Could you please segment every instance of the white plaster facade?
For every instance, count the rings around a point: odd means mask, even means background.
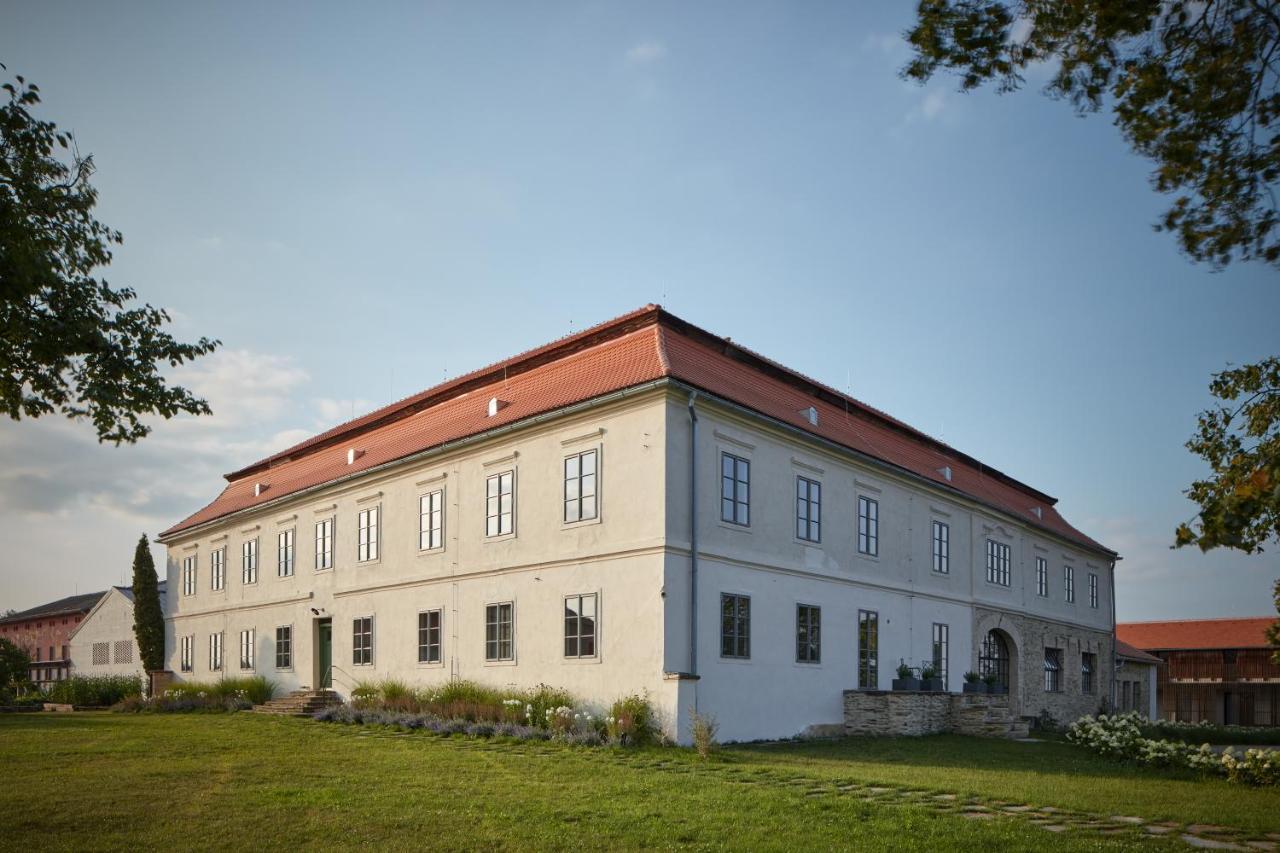
[[[858,611],[874,611],[878,618],[878,688],[888,688],[896,663],[931,660],[934,623],[948,628],[947,689],[959,691],[965,670],[977,669],[975,608],[1018,615],[1066,634],[1112,635],[1111,559],[948,490],[703,393],[696,401],[698,660],[690,655],[692,422],[688,386],[664,380],[524,425],[420,454],[361,476],[316,488],[168,536],[167,664],[178,678],[206,680],[224,675],[264,674],[286,689],[322,684],[318,632],[328,620],[332,627],[332,686],[344,695],[359,681],[395,677],[421,686],[461,677],[494,684],[561,686],[599,705],[628,693],[647,692],[671,735],[687,741],[689,708],[715,714],[724,740],[785,737],[812,726],[842,723],[842,691],[858,686]],[[598,450],[600,512],[596,520],[566,524],[562,517],[563,458],[586,449]],[[598,595],[597,654],[582,659],[564,657],[563,600],[578,593]],[[722,451],[750,461],[750,525],[741,526],[720,521],[720,468]],[[750,657],[742,660],[720,656],[721,593],[750,596]],[[485,479],[504,470],[514,472],[514,532],[486,537]],[[506,601],[514,605],[514,653],[510,661],[485,660],[485,607]],[[796,476],[822,483],[820,543],[795,538]],[[796,610],[799,603],[821,607],[820,662],[797,662]],[[419,497],[443,491],[443,544],[435,550],[419,551]],[[855,544],[858,496],[874,497],[879,507],[879,554],[861,555]],[[418,664],[418,613],[438,609],[442,617],[442,661]],[[381,512],[378,559],[358,562],[357,514],[374,506]],[[989,537],[1011,546],[1010,585],[987,583],[984,552]],[[353,664],[353,619],[373,618],[373,652],[368,665]],[[334,520],[334,567],[315,569],[315,525]],[[942,520],[951,531],[948,572],[933,571],[931,523]],[[293,574],[277,574],[277,536],[294,530]],[[243,583],[241,554],[244,541],[257,540],[257,580]],[[286,666],[277,666],[276,629],[290,627],[292,651]],[[223,589],[211,589],[212,552],[225,548]],[[239,634],[254,631],[252,667],[239,667]],[[1037,594],[1036,556],[1051,566],[1048,595]],[[1040,685],[1026,685],[1014,699],[1034,714]],[[210,669],[210,634],[222,633],[222,669]],[[1112,655],[1108,648],[1094,689],[1107,696]],[[1075,567],[1076,601],[1064,601],[1063,567]],[[184,560],[196,566],[194,594],[184,594]],[[183,671],[183,637],[192,637],[191,670]],[[1097,574],[1098,598],[1090,602],[1088,574]]]
[[[137,647],[134,628],[134,601],[131,588],[113,587],[107,591],[70,636],[70,654],[73,676],[135,675],[143,678],[145,673]],[[163,607],[164,586],[162,582],[160,595]]]

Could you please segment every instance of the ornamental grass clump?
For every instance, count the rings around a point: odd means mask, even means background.
[[[107,707],[114,705],[129,697],[140,696],[142,692],[142,685],[140,676],[75,676],[55,683],[46,694],[47,701],[78,706]]]

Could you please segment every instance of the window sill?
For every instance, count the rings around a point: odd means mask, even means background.
[[[749,657],[730,657],[720,656],[718,659],[720,663],[724,664],[739,665],[748,665],[752,664],[752,659]]]
[[[487,544],[509,541],[515,539],[517,535],[514,531],[512,533],[493,535],[495,536],[486,536],[483,541]]]
[[[716,522],[719,527],[739,533],[751,534],[753,531],[749,524],[739,524],[735,522],[725,521],[724,519],[720,519]]]
[[[508,660],[495,660],[491,661],[487,660],[484,662],[484,666],[493,667],[510,667],[518,665],[516,659],[510,659]]]
[[[567,530],[589,526],[598,525],[602,523],[602,517],[598,514],[595,518],[572,521],[562,521],[562,530]]]
[[[417,667],[420,669],[441,669],[445,666],[443,660],[434,662],[426,661],[421,661],[417,662]]]
[[[857,558],[863,560],[878,563],[882,560],[879,554],[870,554],[862,552],[855,552]]]
[[[442,545],[434,548],[419,549],[417,553],[417,557],[426,557],[444,554],[446,550],[446,546]]]
[[[793,537],[793,544],[805,547],[821,550],[823,545],[819,539],[818,541],[802,539],[798,537]]]
[[[355,565],[358,567],[366,567],[378,565],[381,561],[380,557],[362,561],[357,561]]]
[[[572,666],[591,665],[597,665],[603,663],[599,654],[589,657],[561,657],[561,664]]]

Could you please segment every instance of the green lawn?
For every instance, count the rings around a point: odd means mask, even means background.
[[[1020,814],[968,820],[959,813],[970,794],[999,814],[999,801],[1082,811],[1229,824],[1255,832],[1280,831],[1280,794],[1116,768],[1063,743],[1016,744],[945,737],[908,741],[861,740],[827,744],[727,748],[708,762],[683,749],[620,750],[500,743],[397,733],[245,714],[144,716],[96,714],[0,715],[0,849],[166,849],[343,847],[402,848],[633,848],[644,847],[929,849],[1126,849],[1144,833],[1136,828],[1048,832]],[[1149,849],[1188,849],[1176,840],[1150,838],[1143,843]],[[934,794],[950,792],[962,796],[940,801]],[[901,789],[931,792],[904,796]]]

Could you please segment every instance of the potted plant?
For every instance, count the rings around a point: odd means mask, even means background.
[[[979,673],[972,671],[967,671],[964,675],[963,693],[987,693],[987,686],[984,682],[983,678]]]
[[[1008,692],[1008,687],[998,684],[998,679],[996,673],[988,673],[983,676],[983,681],[986,687],[987,692],[993,694],[1003,694]]]
[[[921,689],[927,692],[942,692],[946,690],[944,681],[939,675],[932,663],[927,663],[922,665],[921,670]]]
[[[912,667],[903,662],[898,665],[896,672],[898,677],[892,680],[892,689],[896,691],[916,691],[920,689],[920,680],[914,676],[914,671]]]

